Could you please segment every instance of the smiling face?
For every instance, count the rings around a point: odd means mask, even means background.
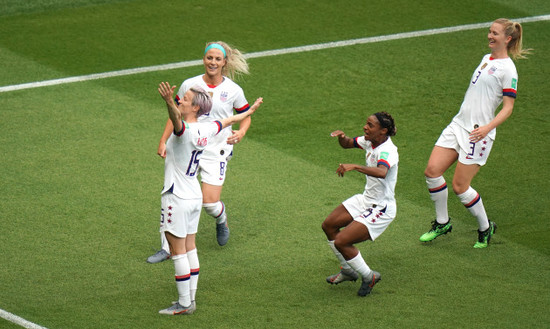
[[[511,40],[511,36],[506,36],[505,29],[503,25],[498,23],[493,23],[490,28],[488,35],[489,47],[493,53],[497,53],[505,51],[507,52],[507,43]]]
[[[203,58],[203,61],[206,73],[210,77],[215,77],[222,76],[222,70],[226,63],[226,59],[224,57],[223,53],[220,49],[212,48],[208,50]]]

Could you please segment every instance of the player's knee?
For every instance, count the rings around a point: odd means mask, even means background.
[[[452,183],[453,191],[456,195],[459,195],[467,191],[469,187],[469,184],[457,180],[453,180],[453,185]]]
[[[203,203],[203,208],[207,214],[213,217],[218,217],[222,214],[224,210],[224,206],[223,202],[219,201],[218,202],[212,203]]]
[[[433,167],[431,166],[427,166],[424,172],[425,177],[430,178],[434,178],[438,177],[442,175],[442,173],[441,173]]]

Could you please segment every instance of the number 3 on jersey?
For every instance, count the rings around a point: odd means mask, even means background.
[[[203,151],[201,151],[193,150],[188,167],[186,173],[186,175],[191,177],[195,176],[196,172],[197,172],[199,163],[200,157]]]

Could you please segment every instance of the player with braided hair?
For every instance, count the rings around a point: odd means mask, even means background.
[[[337,284],[344,281],[356,281],[360,275],[362,279],[362,283],[358,293],[359,297],[369,295],[374,286],[381,278],[380,273],[370,269],[354,244],[369,240],[373,241],[386,229],[396,216],[395,186],[397,179],[399,158],[397,148],[393,143],[391,137],[395,135],[396,131],[394,120],[391,115],[385,112],[378,112],[369,116],[363,129],[365,135],[353,138],[347,137],[343,131],[338,130],[331,133],[332,137],[338,137],[338,142],[342,148],[358,148],[364,150],[366,154],[366,165],[350,164],[340,164],[336,172],[342,178],[347,171],[356,171],[366,176],[366,185],[363,193],[355,195],[341,203],[323,222],[322,228],[326,235],[329,245],[340,263],[341,269],[339,273],[327,277],[326,281],[331,284]]]

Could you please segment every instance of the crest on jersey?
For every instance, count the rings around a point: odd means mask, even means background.
[[[494,67],[490,67],[492,68],[488,71],[488,75],[489,73],[490,75],[496,72],[497,68],[493,66]]]
[[[220,95],[220,99],[222,102],[226,102],[227,101],[228,93],[227,91],[222,91]]]

